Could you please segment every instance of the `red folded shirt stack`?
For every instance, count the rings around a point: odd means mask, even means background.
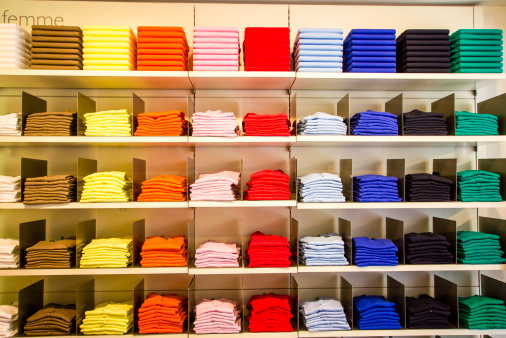
[[[290,136],[290,122],[286,114],[268,114],[260,115],[253,113],[248,113],[243,120],[243,129],[245,133],[245,136]]]
[[[138,26],[137,55],[137,70],[170,71],[187,71],[188,55],[189,48],[184,31],[182,27],[168,27],[146,26]]]
[[[290,31],[288,27],[247,27],[245,30],[245,36],[243,45],[244,51],[244,57],[245,71],[290,71]]]
[[[288,239],[285,237],[273,235],[265,235],[258,231],[251,235],[251,239],[248,246],[247,253],[247,259],[249,259],[248,267],[289,267],[291,263],[290,260],[291,254],[290,252]]]
[[[293,332],[293,328],[291,322],[293,315],[291,309],[291,304],[292,298],[288,295],[271,294],[257,295],[252,296],[248,303],[247,307],[249,311],[248,326],[250,332]]]
[[[251,182],[247,182],[248,189],[244,193],[244,200],[290,200],[291,194],[289,186],[290,177],[281,170],[262,170],[251,175]]]

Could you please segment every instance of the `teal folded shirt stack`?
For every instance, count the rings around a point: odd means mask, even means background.
[[[457,262],[463,264],[501,264],[506,262],[506,258],[503,258],[504,254],[500,244],[498,235],[472,231],[457,231]]]
[[[450,35],[450,72],[457,73],[503,73],[502,55],[503,49],[503,31],[499,29],[461,29]]]
[[[504,305],[504,301],[488,297],[475,295],[470,297],[459,297],[459,321],[461,327],[471,329],[506,329],[506,306]]]
[[[496,173],[493,173],[481,170],[465,170],[457,173],[457,200],[465,202],[498,202],[502,201],[502,197],[500,193],[500,175]]]
[[[498,117],[490,114],[480,114],[472,113],[465,111],[455,111],[456,123],[456,135],[499,135],[498,126]]]

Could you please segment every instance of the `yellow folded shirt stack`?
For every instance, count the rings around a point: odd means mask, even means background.
[[[99,172],[88,175],[83,178],[84,182],[83,193],[82,191],[80,202],[129,202],[132,198],[132,182],[127,176],[125,172],[113,171],[106,172]]]
[[[80,324],[81,333],[85,335],[118,335],[127,334],[133,326],[133,306],[127,303],[120,303],[106,302],[97,305],[94,310],[85,311],[85,317],[81,325]]]
[[[116,110],[102,111],[84,114],[86,128],[85,133],[86,136],[131,136],[132,124],[130,115],[125,108],[121,110]]]
[[[84,247],[80,262],[80,268],[121,268],[128,267],[132,262],[132,237],[126,236],[128,237],[100,239],[93,239],[89,244]]]
[[[133,31],[127,26],[83,26],[83,60],[84,70],[136,70],[136,47],[137,39]]]

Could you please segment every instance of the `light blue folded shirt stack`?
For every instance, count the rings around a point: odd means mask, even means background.
[[[336,299],[328,298],[322,295],[322,297],[313,301],[306,301],[300,305],[299,310],[302,316],[303,321],[309,332],[324,331],[350,330],[350,327],[348,323],[341,303]]]
[[[342,191],[343,187],[340,177],[338,175],[327,173],[313,173],[298,178],[298,198],[299,202],[345,202],[345,198]]]
[[[348,261],[345,257],[345,244],[340,235],[333,233],[324,234],[314,237],[308,236],[304,237],[299,240],[299,262],[304,265],[309,266],[330,266],[349,265]]]
[[[322,112],[317,112],[313,114],[300,119],[300,120],[297,124],[297,135],[347,135],[347,126],[344,122],[344,119],[340,116],[332,115]]]
[[[293,50],[293,55],[296,71],[301,72],[336,72],[341,73],[343,66],[343,29],[337,28],[300,28],[296,38]]]

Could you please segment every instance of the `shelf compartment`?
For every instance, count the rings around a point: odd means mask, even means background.
[[[297,205],[297,200],[270,200],[266,201],[244,200],[237,200],[235,201],[189,201],[188,203],[190,208],[199,207],[293,207]]]
[[[64,204],[48,204],[26,205],[22,203],[0,203],[0,209],[71,209],[69,210],[76,209],[149,209],[172,208],[188,208],[188,202],[182,201],[184,202],[113,202],[105,203],[107,202],[93,203],[83,203],[75,202]]]
[[[334,273],[353,272],[414,272],[437,271],[502,271],[506,270],[506,264],[482,264],[478,265],[464,264],[439,264],[429,265],[422,264],[424,265],[409,265],[387,266],[370,266],[366,267],[350,266],[298,266],[298,273],[313,273],[330,272]]]
[[[234,138],[226,137],[214,137],[194,136],[190,136],[188,139],[189,144],[196,146],[243,146],[288,146],[296,144],[296,136],[265,136],[239,136]]]
[[[137,275],[160,274],[188,274],[188,267],[168,267],[146,268],[136,267],[134,268],[83,268],[61,269],[4,269],[0,270],[0,276],[76,276],[111,275]]]
[[[267,90],[280,89],[291,89],[296,77],[296,72],[260,72],[232,71],[228,72],[220,71],[189,71],[189,78],[192,84],[195,89],[263,89]]]
[[[8,146],[72,146],[76,147],[81,146],[189,146],[187,136],[177,136],[173,137],[165,136],[149,136],[145,137],[137,136],[136,137],[126,136],[97,137],[77,136],[24,136],[20,137],[14,136],[2,136],[0,139],[0,144]]]
[[[502,208],[506,207],[506,202],[366,202],[362,203],[356,202],[346,202],[342,203],[297,203],[297,209],[338,209],[342,210],[349,209],[453,209],[486,208]]]
[[[504,334],[504,330],[480,330],[458,329],[403,329],[399,330],[351,330],[333,331],[313,332],[299,330],[298,337],[374,337],[393,336],[397,337],[406,336],[462,336],[481,335],[485,334],[490,335],[499,335]]]

